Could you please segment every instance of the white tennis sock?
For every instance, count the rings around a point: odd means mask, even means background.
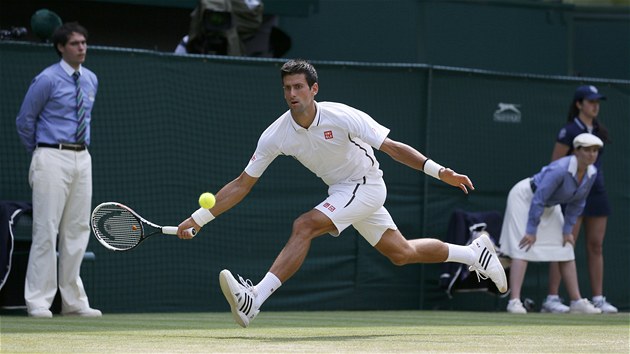
[[[447,243],[448,248],[449,252],[447,258],[445,262],[456,262],[465,264],[470,265],[474,263],[474,259],[475,255],[471,247],[467,246],[463,246]]]
[[[279,288],[282,284],[280,280],[276,276],[269,271],[266,275],[255,287],[257,293],[256,300],[256,304],[258,308],[270,297],[273,292]]]

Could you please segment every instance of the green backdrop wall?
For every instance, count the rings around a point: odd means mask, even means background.
[[[607,6],[602,3],[597,7],[594,1],[588,6],[578,6],[558,1],[502,0],[365,0],[361,1],[318,0],[299,2],[310,11],[284,15],[279,20],[279,26],[293,37],[291,50],[287,53],[288,57],[304,57],[321,60],[344,60],[368,62],[408,62],[549,75],[567,75],[630,79],[630,6]]]
[[[609,126],[614,142],[606,149],[607,183],[614,209],[605,242],[606,268],[605,290],[609,300],[627,311],[630,307],[628,295],[630,232],[630,81],[591,78],[587,79],[502,73],[422,65],[372,64],[315,61],[320,77],[319,101],[340,101],[364,110],[392,130],[390,137],[409,143],[444,164],[469,175],[477,188],[469,196],[378,154],[390,192],[386,205],[408,239],[427,235],[444,239],[452,211],[456,208],[472,211],[503,210],[509,189],[517,181],[532,174],[549,161],[557,130],[564,124],[566,111],[575,87],[584,82],[596,84],[609,98],[602,104],[601,119]],[[286,110],[278,72],[282,61],[259,59],[193,56],[185,57],[149,52],[91,46],[86,66],[98,74],[100,86],[93,114],[92,153],[94,181],[93,206],[105,201],[121,201],[155,223],[176,225],[197,208],[197,197],[202,191],[215,191],[242,172],[263,129]],[[228,309],[218,286],[218,272],[225,267],[257,282],[266,272],[290,233],[293,219],[323,199],[327,187],[291,158],[279,158],[263,177],[245,201],[204,228],[195,240],[183,241],[170,237],[155,238],[129,253],[110,253],[91,238],[89,248],[97,258],[83,274],[92,304],[106,312],[181,311],[223,311]],[[489,296],[461,295],[450,301],[438,286],[441,265],[394,267],[350,228],[338,238],[322,237],[316,240],[302,269],[265,304],[266,310],[313,309],[503,309],[506,301]],[[19,143],[15,128],[15,117],[32,77],[59,58],[48,45],[0,42],[0,151],[0,200],[31,200],[27,177],[30,158]],[[541,268],[530,271],[523,293],[539,300],[545,291],[539,285],[546,272]],[[578,267],[583,295],[590,296],[582,238],[578,244]],[[520,112],[519,117],[495,115],[500,105],[511,104]]]

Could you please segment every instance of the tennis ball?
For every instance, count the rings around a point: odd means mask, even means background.
[[[199,205],[203,208],[208,209],[212,208],[215,204],[216,200],[215,201],[215,197],[212,193],[206,192],[202,194],[201,194],[199,198]]]

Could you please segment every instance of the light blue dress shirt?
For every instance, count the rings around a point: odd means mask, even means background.
[[[62,59],[59,63],[51,65],[34,78],[26,94],[16,120],[17,129],[20,139],[28,152],[34,151],[37,143],[57,144],[62,143],[75,143],[76,139],[75,135],[78,125],[78,121],[75,83],[72,75],[75,70]],[[89,146],[90,140],[91,114],[98,87],[98,80],[95,74],[84,67],[79,67],[80,76],[79,83],[84,95],[84,105],[86,112],[86,134],[85,143]]]
[[[544,212],[544,208],[560,204],[565,204],[564,217],[563,234],[571,233],[573,226],[576,222],[577,218],[581,213],[585,205],[587,196],[596,178],[597,170],[593,164],[589,166],[580,184],[578,184],[577,177],[577,159],[574,155],[570,155],[557,160],[542,168],[541,171],[532,177],[536,188],[530,207],[526,231],[527,234],[535,235],[541,216]]]

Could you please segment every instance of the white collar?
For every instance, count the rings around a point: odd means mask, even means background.
[[[574,120],[577,125],[584,131],[586,131],[589,133],[593,134],[594,126],[592,125],[589,126],[584,123],[577,117],[575,117]]]
[[[575,177],[577,174],[577,165],[578,165],[577,161],[577,157],[573,154],[570,159],[568,167],[568,172],[572,174],[571,175]],[[587,175],[590,179],[597,171],[597,170],[595,166],[591,164],[587,168]]]
[[[73,68],[66,62],[62,59],[60,62],[60,64],[63,70],[70,76],[72,76],[76,70]],[[80,64],[78,71],[80,75],[83,75],[82,68],[82,67]]]
[[[320,122],[320,110],[318,105],[315,101],[316,114],[313,121],[309,127],[305,128],[298,124],[292,116],[290,110],[289,111],[289,117],[291,121],[292,127],[297,131],[310,129],[311,127],[318,126]]]

